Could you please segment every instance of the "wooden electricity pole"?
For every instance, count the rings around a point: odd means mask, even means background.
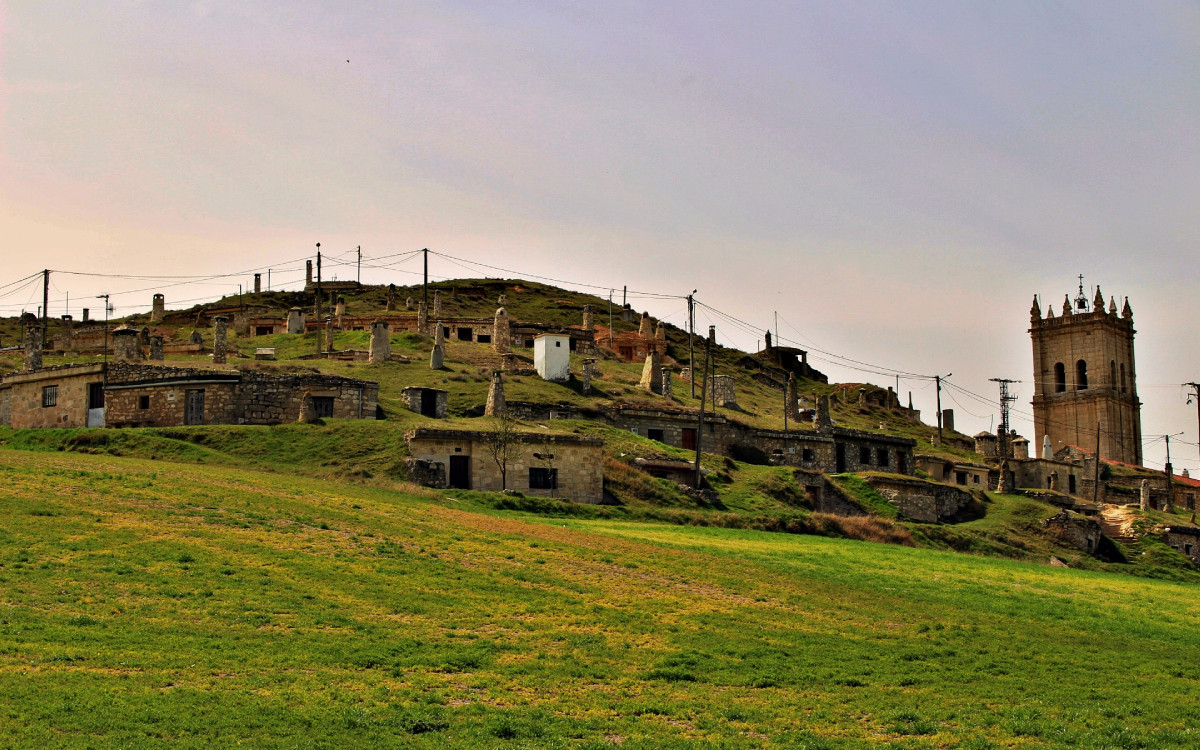
[[[691,398],[695,399],[695,363],[694,340],[694,294],[698,291],[694,289],[687,297],[689,322],[689,375],[691,391]]]

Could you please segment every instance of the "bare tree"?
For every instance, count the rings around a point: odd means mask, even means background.
[[[495,418],[492,428],[483,433],[483,440],[486,449],[496,463],[501,473],[502,490],[507,490],[507,470],[509,461],[517,455],[520,449],[521,437],[517,430],[518,422],[507,410]]]

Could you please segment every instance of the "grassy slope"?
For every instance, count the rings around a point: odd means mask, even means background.
[[[418,497],[370,487],[249,471],[128,459],[0,450],[0,541],[0,735],[14,747],[108,746],[405,747],[800,747],[1185,747],[1197,745],[1198,608],[1190,586],[923,551],[817,538],[593,520],[531,520],[469,512],[434,494]]]

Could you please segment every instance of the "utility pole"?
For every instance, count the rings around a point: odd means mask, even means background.
[[[1192,387],[1193,393],[1188,395],[1188,403],[1190,404],[1194,399],[1197,407],[1198,435],[1200,435],[1200,383],[1190,382],[1183,385]],[[1200,444],[1200,439],[1198,439],[1198,444]]]
[[[314,316],[319,324],[321,316],[322,299],[321,278],[321,261],[320,242],[316,243],[317,251],[317,280],[314,297]],[[318,354],[320,352],[319,335],[318,336]]]
[[[46,343],[48,338],[48,328],[49,312],[48,314],[49,279],[50,271],[47,269],[43,271],[43,294],[42,317],[42,335],[43,347]]]
[[[104,299],[105,316],[104,337],[104,344],[102,352],[103,360],[106,366],[107,359],[108,339],[108,321],[110,308],[109,299],[109,294],[96,295],[98,299]],[[104,372],[107,372],[106,367]]]
[[[695,399],[695,363],[694,340],[694,296],[697,290],[694,289],[692,293],[687,296],[689,323],[689,373],[691,392],[691,398]]]
[[[361,286],[361,245],[357,245],[357,269],[356,280]]]
[[[623,285],[623,292],[622,305],[623,309],[628,307],[627,298],[627,285]]]
[[[702,441],[707,382],[708,378],[707,373],[709,360],[711,356],[712,342],[711,337],[706,344],[705,361],[705,378],[702,382],[695,445],[696,450],[695,459],[695,475],[694,479],[695,489],[700,490],[702,477],[701,470]]]
[[[426,313],[428,321],[431,312],[429,309],[428,288],[428,247],[422,250],[424,261],[423,299]]]
[[[941,384],[942,376],[935,374],[936,392],[936,407],[937,429],[937,444],[942,446],[943,438],[943,431],[942,412],[940,394],[942,389]],[[950,372],[946,377],[947,378],[953,375]]]
[[[1170,435],[1164,435],[1166,450],[1166,462],[1164,468],[1167,486],[1166,485],[1167,492],[1166,507],[1173,508],[1173,471],[1170,456]]]
[[[1009,438],[1010,434],[1009,419],[1009,403],[1015,401],[1016,397],[1009,394],[1008,385],[1016,381],[1010,379],[992,378],[990,380],[999,384],[1000,392],[1000,402],[1001,418],[999,431],[999,454],[1001,459],[1010,458]]]
[[[712,411],[715,416],[717,408],[717,398],[715,386],[715,379],[716,365],[715,356],[710,357],[706,353],[706,369],[709,367],[708,363],[711,358],[711,375],[714,379],[714,387],[710,390],[712,401]],[[715,346],[716,340],[715,325],[709,325],[708,346],[710,351]],[[706,371],[706,383],[710,373]]]
[[[613,327],[612,306],[614,290],[610,288],[610,292],[608,298],[608,309],[609,349],[611,350],[613,346]]]

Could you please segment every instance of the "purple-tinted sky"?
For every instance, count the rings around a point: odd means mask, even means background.
[[[1079,272],[1135,307],[1139,380],[1150,463],[1163,459],[1150,434],[1185,432],[1181,439],[1196,443],[1196,412],[1182,400],[1179,383],[1200,379],[1195,282],[1200,168],[1200,9],[1193,3],[707,3],[475,3],[39,2],[0,7],[0,227],[8,247],[0,287],[39,270],[174,276],[230,273],[271,264],[273,286],[295,285],[316,242],[335,257],[361,245],[366,259],[429,247],[437,252],[514,271],[616,288],[685,295],[763,328],[779,313],[781,335],[802,345],[910,373],[949,373],[964,388],[994,398],[990,377],[1019,378],[1015,425],[1030,437],[1031,360],[1026,315],[1034,292],[1057,311]],[[120,314],[148,307],[152,282],[55,274],[53,314],[111,291]],[[163,289],[171,303],[218,295],[250,282],[249,275]],[[995,408],[957,396],[958,426],[967,433],[990,427]],[[38,308],[41,288],[0,288],[0,315]],[[684,301],[636,296],[631,303],[676,323],[685,323]],[[363,281],[412,283],[415,259],[392,269],[365,268]],[[900,384],[932,421],[933,388],[915,378]],[[714,316],[722,340],[752,349],[758,337]],[[509,275],[434,259],[434,276]],[[895,380],[822,363],[836,379],[894,385]],[[1196,446],[1180,443],[1175,465],[1197,470]]]

